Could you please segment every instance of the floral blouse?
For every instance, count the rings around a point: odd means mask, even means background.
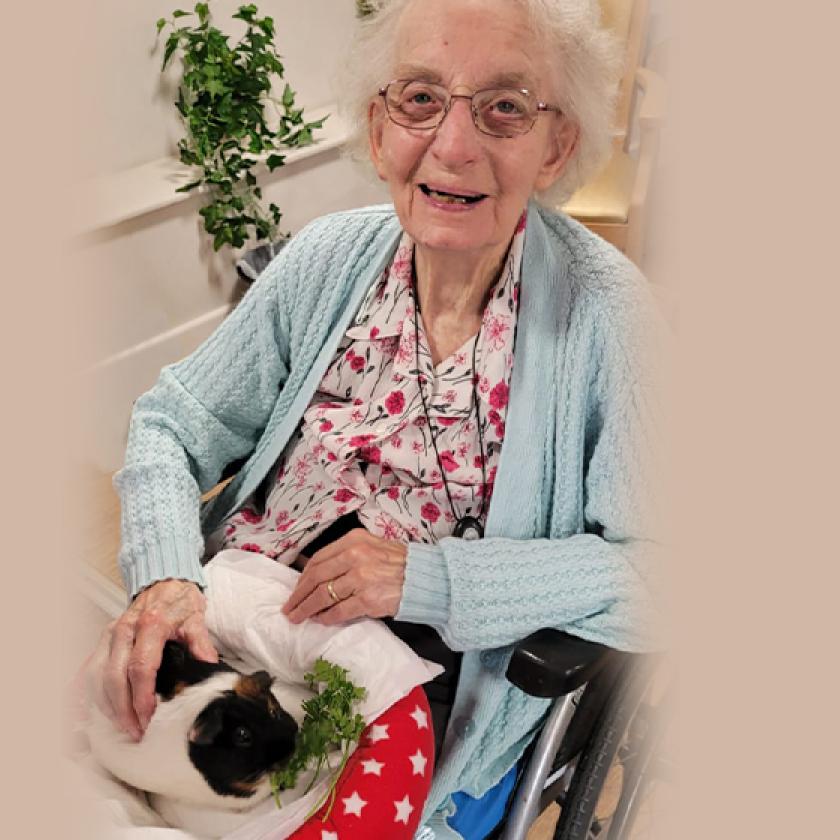
[[[341,344],[286,451],[271,472],[263,511],[251,500],[222,526],[220,548],[238,548],[259,552],[290,565],[313,539],[340,517],[354,511],[368,532],[385,539],[433,543],[453,533],[457,517],[486,518],[503,437],[513,354],[525,216],[520,220],[503,270],[483,314],[480,332],[435,367],[419,315],[419,372],[431,424],[430,430],[422,404],[416,364],[415,311],[412,281],[413,243],[405,233],[392,261],[372,287]],[[485,454],[484,484],[471,378],[474,348],[476,353],[478,408]],[[455,511],[453,516],[440,468],[445,472]],[[441,465],[430,439],[435,434]]]

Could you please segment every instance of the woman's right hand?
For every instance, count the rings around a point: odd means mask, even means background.
[[[170,639],[183,642],[198,659],[214,662],[218,661],[218,654],[210,639],[205,621],[206,599],[196,584],[189,581],[170,579],[155,583],[139,593],[124,614],[106,627],[88,669],[88,693],[101,710],[116,726],[139,742],[155,709],[155,683],[164,645]]]

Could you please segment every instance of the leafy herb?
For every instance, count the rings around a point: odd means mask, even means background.
[[[366,691],[348,679],[348,671],[320,657],[314,664],[313,670],[304,677],[310,689],[317,691],[316,695],[303,703],[305,717],[298,731],[294,753],[284,768],[271,773],[271,783],[276,803],[280,808],[279,791],[295,786],[301,773],[316,765],[306,793],[310,790],[325,763],[329,766],[328,753],[337,748],[341,748],[344,754],[325,798],[314,807],[316,812],[329,797],[330,806],[324,819],[327,819],[334,803],[336,783],[349,757],[352,745],[357,742],[364,728],[364,719],[353,707],[366,696]]]
[[[258,17],[258,8],[252,4],[240,6],[232,17],[248,25],[242,38],[231,47],[228,37],[210,23],[209,3],[199,1],[192,12],[177,9],[170,20],[161,17],[156,24],[158,37],[166,26],[172,27],[165,41],[162,70],[166,68],[173,56],[180,53],[183,64],[183,75],[175,104],[185,124],[186,136],[177,143],[181,162],[200,169],[200,176],[176,191],[184,193],[204,186],[211,202],[199,210],[206,231],[213,236],[213,248],[218,251],[225,243],[241,248],[253,232],[256,241],[276,239],[281,212],[274,203],[266,211],[261,205],[262,193],[253,171],[262,155],[270,172],[284,163],[284,157],[276,151],[311,144],[313,130],[321,128],[326,118],[306,123],[302,108],[295,108],[295,93],[286,82],[280,100],[271,95],[273,80],[283,80],[284,67],[274,45],[275,26],[272,17]],[[269,128],[267,107],[270,103],[277,115],[277,128]],[[192,25],[180,25],[181,18],[197,18]]]

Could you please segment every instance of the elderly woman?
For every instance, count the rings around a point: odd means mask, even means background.
[[[163,371],[157,384],[135,404],[125,465],[116,480],[124,504],[121,567],[134,602],[111,630],[103,700],[116,722],[139,738],[153,711],[155,670],[166,638],[184,638],[199,657],[216,657],[204,623],[202,559],[227,546],[256,551],[303,569],[293,596],[281,607],[291,620],[337,623],[365,616],[389,619],[396,634],[447,669],[428,689],[439,753],[423,821],[440,837],[481,837],[487,831],[470,823],[476,799],[485,815],[503,803],[516,764],[546,710],[546,701],[526,697],[503,678],[511,644],[539,628],[554,627],[623,649],[642,649],[650,645],[652,569],[649,507],[643,500],[651,422],[647,337],[655,322],[643,279],[619,253],[574,222],[534,202],[534,196],[566,197],[600,164],[609,148],[614,54],[589,0],[390,0],[363,25],[349,78],[360,143],[391,192],[393,205],[340,213],[312,222],[276,258],[217,332],[189,358]],[[198,501],[236,461],[237,476],[200,512]]]

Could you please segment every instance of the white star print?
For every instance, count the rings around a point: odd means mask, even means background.
[[[410,716],[414,719],[419,729],[428,728],[428,723],[427,714],[417,706]]]
[[[389,739],[388,730],[389,723],[382,725],[372,725],[370,733],[368,737],[371,743],[375,743],[381,740]]]
[[[374,759],[370,759],[362,762],[363,774],[364,775],[372,774],[381,777],[381,771],[385,764]]]
[[[358,791],[354,791],[351,796],[342,800],[344,804],[344,815],[352,814],[361,818],[361,812],[367,803],[367,802],[360,797]]]
[[[335,832],[331,832],[324,830],[322,830],[321,840],[339,840],[338,834]]]
[[[418,748],[417,752],[408,758],[411,763],[413,768],[413,775],[424,775],[426,765],[428,758],[422,754],[421,750]]]
[[[401,822],[407,825],[408,823],[409,817],[414,808],[411,804],[407,795],[402,800],[393,802],[397,812],[394,822]]]

